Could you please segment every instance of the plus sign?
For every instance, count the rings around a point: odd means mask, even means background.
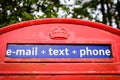
[[[73,50],[72,53],[75,54],[78,52],[75,50]]]
[[[47,52],[44,50],[41,51],[42,55],[43,54]]]

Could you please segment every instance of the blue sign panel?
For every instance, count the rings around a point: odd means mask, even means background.
[[[55,45],[56,44],[42,45],[44,44],[37,45],[25,44],[27,45],[15,44],[9,44],[7,47],[6,53],[6,57],[11,58],[112,58],[111,46],[109,45],[93,45],[87,44],[89,45],[77,44],[76,45],[70,44],[65,44],[61,45],[63,44]]]

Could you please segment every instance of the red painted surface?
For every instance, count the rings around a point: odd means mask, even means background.
[[[120,30],[111,28],[112,27],[103,24],[89,21],[74,19],[64,19],[54,18],[52,19],[48,18],[50,19],[42,19],[27,21],[11,25],[0,29],[0,80],[23,80],[27,79],[32,80],[36,80],[40,79],[45,80],[59,80],[63,79],[74,80],[82,79],[87,80],[98,80],[120,80]],[[9,44],[10,43],[17,43],[21,44],[25,43],[30,44],[77,44],[111,44],[112,50],[113,58],[107,59],[64,59],[66,58],[58,59],[27,59],[29,58],[24,59],[18,58],[20,59],[11,58],[7,58],[6,55],[7,44]],[[62,29],[64,34],[66,35],[59,34],[53,35],[54,31],[56,31],[56,28]]]
[[[120,76],[118,75],[110,75],[112,76],[108,75],[13,75],[15,76],[11,75],[3,75],[5,76],[0,76],[0,80],[120,80]]]

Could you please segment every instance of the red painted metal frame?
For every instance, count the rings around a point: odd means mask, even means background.
[[[75,24],[89,26],[93,27],[107,31],[108,31],[115,34],[120,35],[120,30],[116,29],[114,29],[111,27],[107,25],[95,22],[92,22],[87,20],[83,20],[79,19],[80,20],[77,19],[75,19],[69,18],[70,19],[66,18],[44,18],[46,19],[42,19],[34,20],[26,21],[11,25],[5,27],[0,29],[0,34],[4,34],[3,33],[11,31],[17,29],[29,26],[34,25],[44,24],[48,24],[51,23],[49,24],[54,23],[62,23]]]
[[[118,75],[110,75],[112,76],[108,75],[13,75],[15,76],[11,75],[3,75],[5,76],[0,76],[0,80],[120,80],[120,76]]]
[[[73,19],[55,18],[47,18],[49,19],[44,19],[32,20],[19,23],[4,27],[5,28],[0,28],[0,75],[0,80],[3,80],[2,76],[3,77],[11,75],[8,77],[14,80],[20,76],[23,76],[24,74],[34,76],[34,75],[37,77],[33,78],[52,80],[55,79],[59,80],[64,79],[75,79],[73,80],[83,79],[87,80],[90,79],[101,80],[101,76],[102,75],[104,75],[104,77],[102,76],[103,80],[109,79],[110,80],[119,80],[120,78],[120,42],[120,30],[111,28],[112,27],[103,24],[84,20]],[[8,43],[29,44],[77,44],[111,44],[113,58],[109,59],[60,59],[16,59],[6,58],[5,56],[7,45]],[[66,29],[70,32],[70,36],[68,39],[64,40],[56,40],[50,39],[49,34],[50,31],[49,28],[52,29],[56,27],[57,25]],[[24,76],[26,77],[21,77],[20,80],[27,78],[31,80],[34,80],[30,77],[28,77]],[[45,33],[38,34],[40,29],[42,29],[43,33],[45,30]],[[50,79],[48,79],[47,75],[48,76],[50,76]],[[80,30],[82,32],[79,32],[79,28]],[[25,35],[20,35],[20,34],[24,34]],[[57,76],[52,76],[52,75],[56,75]],[[92,75],[97,75],[95,76]]]

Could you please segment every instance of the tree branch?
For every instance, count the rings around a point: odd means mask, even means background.
[[[101,10],[103,16],[102,17],[102,23],[106,24],[107,23],[105,10],[104,5],[104,0],[100,0]]]

